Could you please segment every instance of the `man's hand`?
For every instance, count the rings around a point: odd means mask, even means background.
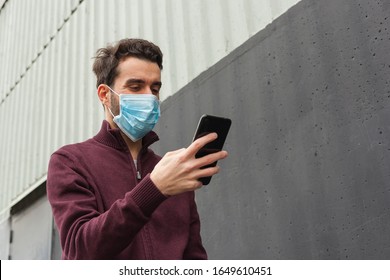
[[[199,158],[195,158],[196,153],[205,145],[217,138],[217,133],[211,133],[198,139],[197,138],[186,150],[185,148],[170,152],[167,153],[155,167],[150,176],[151,180],[164,195],[169,196],[175,195],[200,188],[203,184],[197,179],[214,175],[220,170],[218,166],[201,169],[202,167],[224,158],[228,155],[226,151],[221,151]]]

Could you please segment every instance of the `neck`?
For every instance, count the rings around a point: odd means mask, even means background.
[[[130,139],[121,131],[120,130],[121,135],[125,142],[131,154],[133,159],[136,160],[138,157],[139,152],[141,151],[142,145],[142,139],[137,141],[138,142],[134,142]],[[109,115],[106,115],[106,119],[109,123],[111,128],[118,128],[116,124],[113,122],[113,118]]]
[[[138,155],[142,148],[142,139],[137,141],[138,142],[134,142],[130,139],[121,131],[121,133],[122,137],[127,145],[128,148],[131,154],[133,159],[136,160],[138,157]]]

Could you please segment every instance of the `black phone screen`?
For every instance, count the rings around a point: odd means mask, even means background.
[[[218,138],[215,140],[207,144],[202,148],[198,152],[195,156],[197,158],[216,152],[221,151],[226,140],[231,124],[231,120],[227,118],[209,115],[203,115],[200,119],[193,141],[210,133],[215,132],[218,134]],[[211,177],[207,177],[203,178],[198,179],[205,185],[209,184]],[[201,168],[205,168],[215,166],[217,162],[211,164]]]

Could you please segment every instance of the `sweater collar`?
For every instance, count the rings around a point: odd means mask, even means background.
[[[122,136],[119,128],[111,128],[110,124],[105,120],[103,120],[101,128],[97,135],[94,136],[93,139],[105,145],[116,149],[123,150],[128,150],[127,146]],[[153,130],[143,137],[142,142],[142,149],[147,148],[154,143],[159,140],[158,136]]]

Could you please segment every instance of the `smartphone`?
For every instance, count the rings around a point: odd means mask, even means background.
[[[194,136],[193,141],[212,132],[216,132],[218,135],[217,139],[207,144],[202,148],[198,152],[194,157],[199,158],[209,154],[217,152],[222,150],[224,144],[228,134],[231,124],[231,119],[216,116],[208,115],[203,115],[200,119]],[[205,185],[210,184],[211,176],[198,179]],[[204,168],[216,166],[217,162],[212,163],[201,168]]]

